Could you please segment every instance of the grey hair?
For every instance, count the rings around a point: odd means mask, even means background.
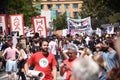
[[[79,80],[98,80],[99,66],[96,64],[98,63],[96,63],[91,59],[80,58],[74,62],[73,65],[73,73],[74,77],[78,79]]]
[[[70,44],[67,49],[70,50],[78,51],[77,50],[77,49],[75,45],[71,44]]]

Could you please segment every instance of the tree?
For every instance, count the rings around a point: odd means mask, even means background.
[[[106,6],[114,12],[120,12],[120,0],[103,0],[106,1]]]
[[[2,6],[1,4],[0,9],[4,10],[0,12],[0,13],[4,13],[8,15],[9,16],[11,14],[24,14],[24,18],[25,26],[30,26],[31,24],[31,17],[36,16],[41,14],[37,12],[35,7],[32,7],[33,3],[32,5],[32,0],[3,0],[2,2]]]
[[[66,13],[65,13],[61,15],[56,18],[56,21],[54,18],[53,22],[54,28],[57,30],[59,30],[67,28],[67,19],[66,21],[67,17],[66,19]]]
[[[106,7],[106,2],[102,0],[83,0],[83,4],[82,11],[80,14],[83,18],[86,17],[90,16],[92,20],[92,27],[95,28],[100,26],[101,24],[108,23],[108,19],[105,17],[107,17],[111,14],[111,10],[107,8],[109,7]]]

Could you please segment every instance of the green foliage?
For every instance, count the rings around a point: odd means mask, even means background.
[[[67,28],[67,22],[66,17],[66,13],[65,13],[61,15],[56,18],[56,21],[54,18],[53,22],[54,28],[57,30],[59,30]]]
[[[5,8],[5,9],[7,13],[6,12],[7,15],[14,14],[24,14],[24,18],[25,26],[30,26],[31,24],[31,17],[35,16],[40,15],[40,12],[37,12],[35,7],[34,9],[32,6],[32,0],[3,0],[4,6],[5,7],[0,6],[1,8]]]
[[[106,7],[106,2],[102,0],[83,0],[83,4],[82,11],[80,14],[83,18],[86,17],[90,16],[92,20],[92,27],[95,28],[100,26],[101,24],[108,23],[108,19],[105,17],[107,17],[111,14],[111,10],[107,8],[109,7]]]
[[[120,4],[119,6],[120,0],[83,0],[83,4],[82,11],[83,12],[79,13],[82,17],[82,18],[90,16],[92,20],[92,27],[95,28],[101,26],[103,24],[109,24],[118,22],[120,20],[119,15],[120,17]]]
[[[120,12],[120,0],[103,0],[106,2],[106,6],[114,12]]]
[[[120,19],[120,13],[114,13],[114,14],[109,16],[108,18],[109,18],[110,23],[114,23],[119,21]]]

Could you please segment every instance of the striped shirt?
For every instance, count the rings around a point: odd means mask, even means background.
[[[107,71],[109,71],[114,67],[116,66],[118,62],[117,55],[116,51],[114,50],[110,52],[104,52],[103,51],[102,56],[104,60],[107,64],[107,69],[106,67]]]

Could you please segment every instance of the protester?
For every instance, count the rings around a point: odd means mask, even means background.
[[[17,80],[17,74],[16,76],[17,68],[17,60],[19,56],[20,52],[15,48],[11,47],[13,46],[12,39],[8,39],[7,43],[8,41],[8,45],[9,47],[5,49],[5,50],[2,55],[6,61],[6,71],[8,74],[8,80],[12,80],[12,72],[14,75],[14,80]],[[17,55],[18,52],[18,57]]]
[[[98,75],[99,80],[106,80],[106,69],[107,65],[105,61],[103,59],[101,55],[102,54],[99,54],[92,56],[92,59],[98,64],[100,69],[99,72],[99,77]]]
[[[58,45],[54,38],[55,37],[51,37],[49,43],[49,52],[53,54],[54,55],[57,62],[57,71],[59,71],[58,58],[59,60],[58,51]]]
[[[102,45],[99,44],[95,45],[95,52],[94,50],[93,55],[99,55],[97,54],[101,55],[103,52],[101,50],[101,46]]]
[[[113,42],[110,40],[105,40],[107,41],[103,41],[102,50],[103,51],[102,56],[104,60],[107,64],[107,71],[109,71],[118,64],[118,60],[117,53],[115,50]]]
[[[68,49],[67,54],[69,57],[69,59],[64,60],[62,64],[61,62],[60,69],[60,74],[62,77],[65,73],[66,75],[66,79],[64,80],[72,80],[72,63],[77,59],[76,54],[77,54],[77,50],[75,46],[73,45],[69,45]]]
[[[24,64],[25,64],[27,59],[27,55],[24,50],[21,43],[17,43],[16,48],[19,50],[20,54],[18,64],[18,80],[20,80],[20,76],[22,80],[26,80],[26,78],[24,72]]]
[[[43,71],[41,72],[45,73],[45,78],[44,76],[43,80],[56,80],[57,73],[57,69],[56,68],[57,64],[55,58],[53,54],[48,52],[48,44],[47,40],[42,40],[41,45],[40,43],[41,51],[38,52],[33,54],[28,60],[26,64],[25,63],[25,68],[26,74],[27,76],[32,77],[32,75],[28,73],[29,67],[30,64],[34,63],[35,65],[34,70],[39,71]]]
[[[119,36],[115,42],[115,47],[117,51],[119,57],[119,61],[118,64],[107,73],[107,80],[120,80],[120,38]]]

